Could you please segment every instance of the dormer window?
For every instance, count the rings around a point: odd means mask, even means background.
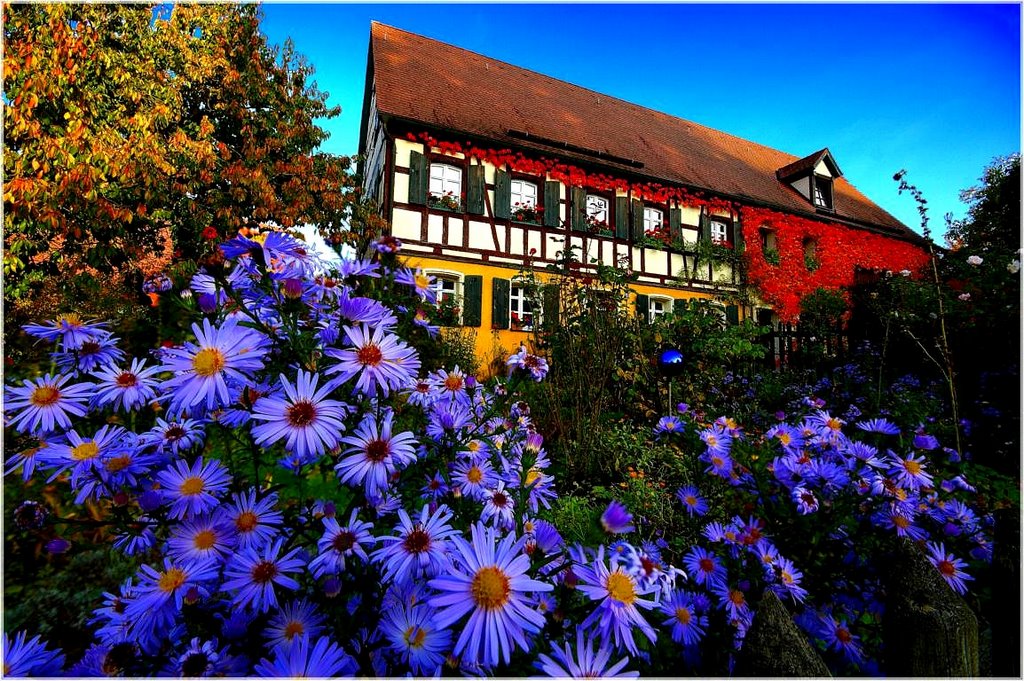
[[[815,206],[826,210],[833,210],[832,193],[832,179],[819,175],[813,175],[813,194]]]

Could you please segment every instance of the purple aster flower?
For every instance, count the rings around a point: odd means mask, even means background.
[[[719,607],[726,611],[727,616],[732,620],[744,621],[748,619],[751,613],[744,591],[737,586],[731,586],[724,582],[712,584],[711,591],[718,599],[719,603]]]
[[[683,563],[689,574],[697,584],[709,587],[726,581],[727,572],[717,555],[699,546],[694,546],[684,556]]]
[[[155,399],[158,381],[153,377],[161,371],[160,367],[146,367],[145,360],[133,359],[129,368],[123,369],[113,366],[108,366],[94,372],[93,376],[98,379],[91,401],[91,406],[100,407],[112,405],[114,409],[121,409],[125,411],[133,411],[146,405]]]
[[[28,481],[33,475],[38,462],[43,462],[45,466],[52,458],[52,454],[46,451],[58,441],[58,437],[44,433],[36,437],[36,444],[12,455],[6,460],[4,475],[8,475],[15,472],[21,467],[23,481]]]
[[[506,533],[495,547],[498,531],[476,522],[471,528],[472,546],[459,536],[451,538],[458,558],[446,575],[430,580],[430,587],[442,593],[429,599],[429,605],[439,609],[433,623],[439,628],[446,628],[468,615],[468,619],[452,651],[471,664],[497,665],[502,659],[507,665],[514,649],[529,650],[532,646],[526,635],[538,633],[545,625],[544,617],[529,607],[528,597],[532,592],[553,590],[553,585],[530,579],[526,574],[531,559],[521,551],[523,540],[516,540],[514,533]]]
[[[678,417],[674,416],[662,416],[659,420],[654,430],[656,436],[661,437],[677,433],[684,432],[684,425]]]
[[[784,423],[773,425],[765,434],[765,439],[779,442],[787,453],[798,453],[804,445],[804,439],[799,429]]]
[[[400,251],[403,244],[398,238],[390,235],[385,235],[374,241],[372,245],[378,253],[385,254],[394,254]]]
[[[819,636],[829,648],[844,655],[849,662],[860,662],[864,658],[858,642],[859,637],[851,633],[845,618],[838,620],[829,614],[819,615],[820,623],[818,630]]]
[[[283,521],[283,515],[276,509],[277,497],[276,493],[271,493],[261,499],[257,499],[257,489],[251,488],[245,492],[233,494],[231,502],[220,507],[218,511],[233,527],[236,533],[239,550],[251,547],[258,548],[269,542],[277,533]]]
[[[928,451],[939,448],[940,445],[938,440],[933,436],[925,433],[919,429],[915,435],[913,442],[914,447],[923,450]]]
[[[605,531],[610,534],[620,534],[632,532],[635,528],[632,524],[633,516],[622,503],[616,500],[611,501],[601,517],[601,524]]]
[[[234,559],[229,562],[225,570],[225,581],[222,588],[227,591],[237,590],[231,602],[240,607],[252,607],[254,611],[265,612],[278,605],[274,585],[294,591],[299,588],[299,584],[286,573],[296,573],[306,567],[305,562],[297,557],[301,549],[295,548],[283,556],[279,556],[284,543],[284,538],[279,538],[272,543],[266,544],[261,550],[251,547],[235,554]]]
[[[339,676],[353,676],[358,670],[358,663],[326,635],[313,640],[308,634],[296,635],[290,644],[276,646],[272,652],[272,661],[264,658],[255,666],[254,673],[260,677],[321,678]]]
[[[698,643],[704,635],[708,621],[707,617],[696,612],[691,594],[682,590],[673,590],[670,595],[659,604],[659,608],[668,618],[661,624],[665,626],[672,625],[672,641],[686,645],[692,645]]]
[[[171,466],[157,474],[157,481],[161,484],[165,498],[172,500],[169,514],[171,518],[181,519],[209,511],[217,506],[219,502],[217,496],[226,490],[231,481],[231,477],[224,466],[217,460],[204,461],[201,455],[191,467],[183,460],[177,460]]]
[[[732,474],[733,466],[733,461],[729,455],[720,449],[714,449],[708,448],[699,458],[710,465],[703,472],[710,474],[726,479],[730,479]]]
[[[797,507],[798,512],[802,515],[806,515],[817,511],[819,507],[819,502],[814,492],[802,486],[796,486],[791,492],[791,496]]]
[[[153,633],[170,627],[183,605],[186,595],[194,590],[204,597],[210,594],[203,584],[218,578],[218,569],[215,563],[190,561],[176,562],[165,556],[162,571],[158,571],[146,563],[142,565],[137,576],[138,583],[131,598],[124,607],[124,613],[127,617],[127,621],[140,639],[150,638]]]
[[[173,658],[163,670],[161,675],[191,678],[202,677],[216,677],[228,675],[232,665],[233,659],[228,653],[228,645],[218,650],[217,640],[203,641],[195,636],[183,653]]]
[[[450,630],[440,628],[435,624],[436,610],[424,604],[410,606],[399,604],[385,612],[380,624],[382,631],[390,643],[391,650],[395,651],[401,661],[409,666],[412,673],[417,676],[438,675],[451,647],[452,634]]]
[[[705,443],[708,453],[715,454],[728,458],[728,454],[731,448],[733,438],[723,429],[719,427],[713,427],[702,430],[700,434],[701,440]]]
[[[427,381],[432,385],[435,400],[445,403],[456,401],[466,405],[470,404],[470,397],[466,390],[466,374],[456,365],[450,372],[442,369],[428,375]]]
[[[700,496],[699,491],[694,485],[689,485],[681,488],[677,491],[676,496],[680,501],[690,517],[697,516],[702,516],[706,514],[709,508],[707,502]]]
[[[576,638],[575,657],[568,642],[552,645],[552,656],[541,653],[534,665],[550,677],[563,678],[637,678],[640,674],[635,671],[620,671],[631,661],[628,656],[623,658],[613,665],[608,666],[613,650],[606,645],[599,643],[596,652],[594,649],[595,637],[585,638],[582,629],[576,629]]]
[[[885,509],[874,515],[872,519],[876,524],[888,529],[895,529],[898,537],[907,537],[913,540],[925,540],[928,536],[927,530],[915,524],[917,512],[910,504],[889,503]]]
[[[206,409],[230,406],[232,401],[227,382],[232,380],[241,384],[247,383],[251,374],[263,368],[263,357],[267,352],[270,342],[266,336],[254,330],[238,326],[236,319],[227,319],[220,328],[213,327],[208,319],[204,319],[202,329],[197,323],[191,326],[198,342],[166,350],[161,370],[174,372],[175,376],[164,382],[163,387],[171,396],[171,410],[186,409],[205,402]]]
[[[327,369],[330,374],[338,374],[338,382],[343,383],[354,377],[358,376],[354,390],[374,398],[379,390],[385,397],[391,390],[400,390],[412,382],[420,367],[420,360],[417,353],[397,336],[386,332],[379,326],[372,330],[365,326],[354,328],[346,325],[345,334],[353,347],[341,350],[330,348],[325,351],[328,356],[338,360],[337,364]]]
[[[418,522],[414,522],[403,508],[398,508],[399,524],[394,528],[399,536],[384,536],[377,540],[383,546],[372,554],[373,561],[384,565],[384,582],[392,581],[401,586],[421,577],[433,577],[449,567],[449,540],[459,534],[450,524],[453,514],[446,505],[441,505],[431,514],[429,505],[424,505],[420,512]]]
[[[426,483],[421,490],[422,497],[436,502],[448,494],[450,490],[448,484],[439,471],[432,476],[426,477]]]
[[[509,357],[506,363],[508,367],[509,376],[517,370],[521,370],[528,373],[534,382],[539,382],[543,380],[549,371],[549,366],[546,360],[541,357],[527,352],[526,346],[520,346],[520,350]]]
[[[436,293],[433,289],[434,278],[419,268],[415,270],[402,267],[395,275],[395,282],[411,287],[418,296],[423,300],[432,305],[436,303]]]
[[[505,481],[499,481],[495,489],[485,490],[483,497],[483,509],[479,520],[483,523],[492,522],[494,527],[510,531],[515,525],[514,501],[510,494],[505,490]]]
[[[416,461],[415,438],[411,432],[392,434],[393,411],[386,410],[382,421],[378,424],[376,416],[368,412],[352,436],[340,439],[341,443],[349,446],[343,453],[344,457],[334,466],[342,482],[351,485],[363,485],[367,495],[382,494],[388,490],[390,475]]]
[[[316,606],[306,599],[302,598],[288,603],[281,607],[271,619],[269,625],[263,632],[266,639],[273,647],[290,644],[298,636],[307,635],[311,637],[319,635],[324,629],[323,625],[326,621],[326,616],[318,612]]]
[[[219,565],[231,554],[237,538],[230,524],[221,519],[220,515],[205,515],[191,518],[173,527],[168,544],[167,555],[176,561],[183,562],[191,560],[209,561]]]
[[[315,576],[320,577],[346,572],[346,559],[355,556],[365,563],[369,559],[364,546],[371,546],[376,541],[370,532],[374,524],[357,519],[358,507],[351,512],[348,522],[343,526],[334,517],[325,517],[323,521],[325,532],[318,542],[319,555],[310,564],[310,570]]]
[[[923,488],[932,488],[933,477],[925,471],[925,458],[923,454],[915,458],[912,454],[908,454],[905,460],[894,454],[888,461],[891,465],[887,472],[895,481],[899,485],[908,490],[917,491]]]
[[[327,398],[333,388],[330,383],[317,390],[319,376],[299,369],[294,387],[282,373],[279,380],[286,397],[262,397],[254,403],[252,419],[266,422],[252,427],[252,434],[257,444],[266,447],[284,438],[286,450],[294,453],[302,460],[311,462],[339,444],[341,432],[345,430],[344,421],[348,406],[341,402]]]
[[[927,542],[926,546],[928,550],[928,560],[935,566],[939,573],[956,593],[963,595],[967,590],[966,582],[975,579],[961,569],[967,566],[965,562],[957,558],[952,554],[947,552],[942,542]]]
[[[27,324],[22,327],[28,334],[45,340],[54,341],[60,340],[64,348],[72,348],[79,347],[82,343],[95,337],[98,332],[107,325],[106,321],[84,320],[76,313],[59,314],[56,319],[39,324]]]
[[[120,361],[124,356],[124,352],[116,346],[117,338],[107,331],[97,330],[92,338],[84,340],[80,345],[73,347],[66,347],[51,355],[58,368],[62,371],[73,373],[90,373],[98,369]]]
[[[796,602],[803,602],[809,593],[800,585],[803,575],[790,560],[779,555],[772,565],[772,571],[777,582],[772,588],[780,597],[789,596]]]
[[[457,488],[461,496],[476,501],[483,499],[488,489],[493,487],[497,484],[498,478],[490,462],[485,459],[478,462],[475,458],[467,460],[461,460],[456,463],[452,473],[452,482]]]
[[[204,420],[184,419],[167,421],[157,416],[156,423],[151,430],[140,435],[140,445],[155,447],[158,453],[171,453],[176,456],[190,450],[203,443],[205,435],[203,428]]]
[[[876,433],[887,435],[899,435],[900,430],[896,425],[884,418],[877,418],[868,420],[857,422],[856,427],[867,432]]]
[[[36,435],[53,432],[57,426],[66,430],[72,426],[69,416],[84,416],[87,411],[86,403],[95,389],[92,383],[65,385],[72,377],[68,375],[55,375],[47,374],[33,381],[26,379],[21,387],[7,386],[4,408],[6,414],[10,417],[6,425],[14,428],[20,432]]]
[[[640,613],[638,607],[650,609],[656,606],[655,602],[639,598],[656,590],[656,586],[644,586],[620,566],[609,567],[604,560],[604,547],[600,545],[596,558],[592,564],[575,566],[574,570],[580,580],[577,588],[598,605],[579,627],[585,630],[594,628],[601,638],[602,645],[612,641],[617,648],[623,646],[634,656],[638,651],[633,635],[635,628],[652,642],[656,640],[656,632]]]
[[[47,644],[37,635],[31,639],[27,639],[27,632],[23,631],[15,634],[14,640],[10,639],[6,631],[3,635],[3,677],[23,677],[27,676],[44,677],[51,677],[60,676],[65,661],[64,655],[59,649],[47,650]]]

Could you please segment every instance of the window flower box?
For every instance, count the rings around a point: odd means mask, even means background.
[[[447,191],[442,194],[430,193],[428,200],[428,204],[430,208],[440,209],[455,212],[462,212],[462,202],[461,197],[455,196],[453,192]]]
[[[512,206],[511,217],[514,221],[539,224],[542,218],[543,212],[543,207],[531,204],[521,204],[517,202]]]

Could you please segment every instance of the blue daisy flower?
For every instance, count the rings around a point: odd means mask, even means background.
[[[380,325],[372,330],[366,326],[357,327],[345,326],[345,334],[352,347],[340,350],[329,348],[325,352],[328,356],[338,360],[337,364],[328,368],[326,373],[338,375],[338,382],[343,383],[358,376],[353,390],[374,398],[379,392],[385,396],[392,391],[400,390],[407,386],[418,372],[420,367],[420,360],[416,351],[395,335],[387,333]]]
[[[299,369],[294,387],[284,375],[280,375],[280,384],[285,393],[284,397],[269,396],[260,398],[253,406],[252,420],[266,422],[252,427],[252,434],[257,444],[266,447],[284,438],[286,450],[294,453],[301,459],[311,462],[339,444],[340,434],[345,430],[344,419],[348,410],[347,405],[337,400],[326,399],[334,387],[329,383],[317,389],[320,376]]]
[[[156,478],[162,487],[164,497],[172,502],[169,512],[170,518],[181,519],[210,511],[219,504],[218,495],[226,490],[231,481],[231,477],[225,467],[217,460],[204,461],[200,455],[190,467],[186,460],[177,460],[171,466],[157,474]]]
[[[437,676],[446,659],[446,654],[451,648],[452,632],[447,629],[440,628],[435,624],[436,614],[434,609],[424,604],[412,605],[398,604],[385,612],[380,622],[381,630],[390,643],[390,647],[415,676]]]
[[[369,560],[365,546],[372,546],[376,540],[370,533],[374,524],[358,520],[357,515],[359,508],[354,508],[347,522],[343,527],[335,517],[324,517],[323,522],[325,530],[317,545],[320,553],[309,565],[310,571],[317,577],[339,574],[346,571],[346,559],[355,556],[364,562]]]
[[[358,670],[358,664],[335,642],[325,636],[314,639],[307,634],[295,636],[290,644],[276,646],[271,653],[272,660],[264,658],[255,666],[254,673],[260,677],[298,677],[321,678],[340,676],[353,676]]]
[[[227,591],[236,591],[232,601],[236,606],[249,608],[261,612],[266,612],[277,605],[275,585],[294,591],[299,588],[299,584],[287,574],[299,572],[307,566],[298,556],[300,551],[297,547],[283,556],[279,555],[284,543],[284,538],[279,538],[272,543],[266,545],[260,550],[251,547],[236,554],[225,570],[225,581],[222,588]]]
[[[621,566],[614,566],[611,570],[604,560],[604,547],[600,546],[595,560],[591,564],[574,567],[580,581],[577,588],[591,600],[598,602],[597,606],[580,626],[585,630],[594,629],[605,643],[613,640],[615,647],[623,647],[635,656],[638,650],[634,637],[634,631],[638,631],[652,642],[656,640],[656,632],[641,614],[638,608],[651,609],[657,605],[654,601],[644,600],[641,596],[655,592],[656,587],[643,585]]]
[[[458,531],[451,527],[452,511],[444,504],[431,511],[429,505],[424,505],[415,523],[402,507],[398,509],[399,524],[394,528],[398,536],[382,536],[377,541],[383,546],[372,554],[373,561],[384,565],[384,582],[393,581],[400,586],[421,577],[431,577],[447,569],[449,565],[448,553],[450,549],[449,540],[458,535]]]
[[[144,359],[133,359],[130,366],[124,369],[114,366],[108,366],[92,373],[98,381],[91,402],[92,407],[104,407],[110,404],[115,410],[134,411],[150,403],[156,398],[158,381],[153,377],[162,371],[159,366],[147,367]]]
[[[22,631],[15,634],[14,640],[10,639],[7,633],[3,633],[3,677],[21,677],[26,676],[49,677],[60,676],[65,661],[64,654],[59,650],[47,650],[47,644],[37,635],[31,639],[27,638],[27,632]]]
[[[628,656],[623,658],[613,665],[609,665],[613,649],[592,636],[586,639],[582,629],[576,629],[575,656],[568,642],[552,645],[552,656],[541,653],[534,665],[548,676],[558,678],[637,678],[640,674],[635,671],[621,671],[631,661]],[[596,641],[597,651],[593,650]]]
[[[57,428],[68,429],[72,425],[69,416],[83,417],[87,412],[86,404],[94,389],[93,383],[81,383],[66,385],[72,378],[69,374],[46,375],[32,380],[26,379],[21,387],[7,386],[4,402],[4,410],[9,419],[6,425],[24,433],[35,435],[52,432]]]

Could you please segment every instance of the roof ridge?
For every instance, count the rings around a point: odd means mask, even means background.
[[[615,96],[525,67],[493,57],[447,42],[371,19],[371,37],[374,27],[394,30],[453,49],[466,53],[522,71],[528,72],[535,75],[616,101],[631,107],[654,113],[680,122],[696,126],[712,133],[723,135],[776,153],[792,157],[792,162],[798,161],[806,157],[775,148],[741,136],[669,113]]]

